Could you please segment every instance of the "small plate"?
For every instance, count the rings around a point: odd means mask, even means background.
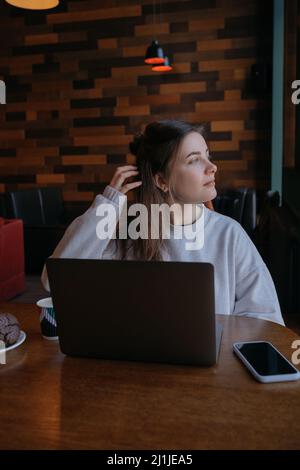
[[[20,333],[19,338],[16,343],[7,347],[6,348],[1,350],[6,352],[16,348],[22,344],[25,340],[26,338],[26,334],[25,332],[21,330]]]

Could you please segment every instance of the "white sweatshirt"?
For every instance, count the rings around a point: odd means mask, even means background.
[[[232,314],[258,318],[272,321],[284,325],[279,303],[273,280],[267,267],[249,236],[238,222],[231,218],[210,210],[204,204],[200,204],[202,208],[201,216],[191,225],[184,228],[203,232],[205,242],[201,248],[194,250],[186,249],[188,243],[192,242],[190,238],[174,239],[175,233],[181,230],[180,226],[170,225],[171,237],[166,240],[167,252],[163,252],[164,261],[208,262],[214,264],[215,282],[215,306],[216,314]],[[119,259],[115,238],[99,239],[96,232],[96,227],[100,219],[96,212],[99,205],[105,203],[119,208],[120,201],[127,202],[127,196],[107,184],[102,194],[97,195],[88,210],[72,222],[54,251],[51,257],[67,258],[100,259]],[[50,292],[46,268],[45,265],[41,277],[44,288]],[[113,218],[109,221],[112,231],[117,223]],[[130,249],[126,259],[133,259]]]

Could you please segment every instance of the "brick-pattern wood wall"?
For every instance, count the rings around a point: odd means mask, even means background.
[[[218,166],[217,188],[248,186],[262,191],[269,188],[270,164],[271,88],[263,92],[254,91],[250,67],[257,62],[270,62],[272,49],[272,19],[271,2],[258,0],[156,0],[156,26],[153,25],[153,0],[71,0],[48,12],[26,11],[12,7],[2,1],[0,5],[0,79],[5,80],[7,87],[7,104],[0,106],[0,192],[21,188],[56,185],[62,186],[65,200],[70,203],[88,202],[108,184],[116,168],[119,164],[134,163],[134,157],[129,153],[128,146],[134,132],[143,129],[147,123],[158,119],[169,118],[208,123],[209,146]],[[144,63],[145,50],[151,41],[153,29],[171,60],[174,70],[166,73],[157,73]]]

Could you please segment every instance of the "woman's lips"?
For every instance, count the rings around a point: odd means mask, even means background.
[[[204,186],[214,186],[215,184],[215,180],[214,180],[210,182],[205,184]]]

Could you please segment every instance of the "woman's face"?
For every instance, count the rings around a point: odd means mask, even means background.
[[[181,142],[178,149],[178,156],[172,168],[173,190],[175,193],[176,202],[192,203],[196,203],[209,201],[215,198],[217,194],[214,183],[208,183],[215,179],[215,174],[217,170],[217,166],[210,161],[209,151],[206,143],[203,137],[197,132],[191,132],[184,137]]]

